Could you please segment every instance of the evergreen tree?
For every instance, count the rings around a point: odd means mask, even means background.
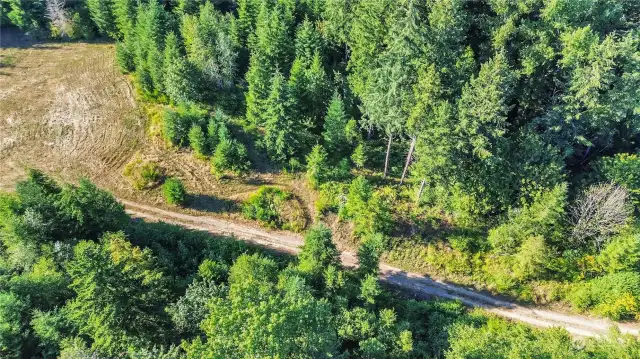
[[[287,85],[292,99],[292,110],[296,116],[301,117],[309,116],[310,112],[310,105],[308,80],[306,76],[306,68],[302,59],[296,58],[293,63],[291,69]]]
[[[306,95],[309,102],[308,109],[309,113],[307,115],[313,120],[316,127],[321,127],[321,120],[325,113],[330,95],[330,87],[329,80],[323,66],[319,53],[316,52],[309,68],[305,72],[306,82],[307,88]]]
[[[321,145],[316,145],[309,154],[306,158],[307,162],[307,170],[306,175],[309,182],[312,188],[317,189],[323,182],[327,180],[329,170],[327,160],[327,153]]]
[[[250,34],[254,32],[259,11],[260,11],[260,0],[238,0],[237,5],[238,18],[234,20],[233,27],[232,36],[238,46],[247,46],[247,42]]]
[[[257,21],[255,35],[250,42],[249,47],[252,53],[260,52],[263,57],[262,60],[267,62],[271,69],[277,69],[287,74],[294,55],[294,45],[291,40],[292,36],[293,14],[290,14],[287,6],[278,1],[273,8],[269,9],[267,2],[263,2]]]
[[[302,272],[320,276],[329,266],[340,267],[340,253],[336,247],[332,240],[332,233],[330,229],[321,223],[309,229],[304,238],[304,243],[298,256],[299,263],[298,267]]]
[[[354,5],[358,1],[348,0],[330,0],[324,2],[324,7],[322,14],[324,30],[330,40],[337,44],[347,44],[353,19]]]
[[[324,144],[330,153],[337,156],[344,155],[348,146],[348,141],[346,135],[346,129],[348,121],[343,102],[337,92],[335,92],[327,110],[327,113],[324,119],[324,128],[323,132]]]
[[[351,159],[357,168],[364,168],[364,167],[366,163],[366,154],[363,143],[361,143],[356,146],[351,156]]]
[[[46,16],[46,0],[4,0],[0,9],[3,13],[2,16],[5,15],[4,11],[8,11],[6,13],[7,18],[16,26],[25,31],[31,31],[46,30],[48,23]],[[4,8],[5,4],[8,5],[8,9]]]
[[[75,299],[67,303],[66,308],[71,319],[79,326],[80,330],[94,338],[93,347],[105,353],[115,355],[141,340],[152,341],[164,336],[163,327],[167,324],[164,308],[167,303],[167,291],[164,287],[162,273],[157,268],[150,251],[138,249],[126,241],[123,233],[108,234],[98,243],[84,241],[75,246],[73,259],[66,267],[72,282],[70,286],[77,295]]]
[[[162,6],[158,2],[152,1],[147,4],[139,7],[136,19],[136,40],[135,63],[137,78],[140,85],[147,93],[159,92],[160,88],[154,88],[154,76],[157,80],[161,80],[161,72],[159,72],[157,67],[160,58],[159,53],[162,53],[164,45],[164,35],[166,27],[166,14]],[[149,63],[150,54],[155,52],[159,52],[151,57],[155,60],[153,64]]]
[[[362,279],[371,276],[377,278],[379,270],[379,262],[383,249],[384,240],[381,234],[376,234],[369,235],[369,236],[362,240],[358,249],[357,254],[359,266],[358,271]]]
[[[181,54],[177,37],[172,31],[167,35],[164,53],[164,61],[165,67],[164,78],[165,92],[170,99],[175,103],[188,103],[196,101],[198,97],[196,82],[191,66]]]
[[[467,143],[467,150],[480,159],[486,159],[496,152],[497,141],[506,133],[507,119],[515,78],[513,73],[508,64],[503,52],[499,52],[494,58],[483,64],[477,77],[473,77],[464,88],[458,105],[459,123],[456,130]]]
[[[270,79],[271,73],[271,68],[266,61],[266,58],[259,52],[254,52],[251,56],[248,70],[246,76],[248,87],[246,94],[246,102],[247,106],[246,115],[247,120],[254,124],[259,125],[264,124],[266,111],[267,108],[265,104],[270,92],[271,83]]]
[[[205,134],[200,125],[194,124],[189,131],[188,135],[189,143],[191,147],[198,156],[202,156],[206,155],[207,151]]]
[[[264,142],[269,155],[273,160],[282,161],[289,159],[300,150],[298,138],[301,127],[290,114],[291,104],[287,87],[283,76],[278,70],[273,78],[269,96],[265,102],[265,118],[264,122],[265,134]]]
[[[196,14],[200,11],[200,7],[208,3],[211,4],[205,0],[177,0],[177,4],[176,11],[181,14],[186,14],[190,15],[192,14]]]
[[[297,28],[295,36],[295,53],[296,59],[300,59],[307,67],[311,64],[316,53],[320,54],[324,54],[324,48],[323,39],[321,35],[314,24],[306,18]]]
[[[236,64],[237,54],[228,33],[228,18],[217,11],[211,2],[207,2],[201,9],[197,17],[187,16],[183,18],[182,31],[185,40],[186,50],[189,61],[195,65],[204,76],[207,84],[203,87],[213,92],[232,88],[236,73]]]
[[[118,38],[122,40],[131,33],[134,29],[136,14],[137,7],[139,3],[137,0],[113,0],[112,10],[115,22],[118,32]]]
[[[115,19],[113,12],[113,0],[86,0],[86,5],[89,11],[91,18],[96,25],[101,35],[107,35],[113,38],[117,38],[118,34],[116,26]]]

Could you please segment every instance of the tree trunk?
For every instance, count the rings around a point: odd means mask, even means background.
[[[425,183],[426,181],[424,177],[421,182],[420,188],[417,196],[416,203],[419,203],[422,193],[424,189]]]
[[[367,140],[371,140],[373,132],[373,126],[370,125],[367,130]]]
[[[408,168],[411,162],[416,142],[416,138],[415,134],[412,138],[408,154],[406,160],[401,179],[400,184],[402,185],[404,181]]]
[[[390,152],[392,141],[392,134],[389,134],[389,139],[386,152],[385,160],[385,164],[384,169],[383,178],[386,178],[388,170],[388,166],[390,154]]]

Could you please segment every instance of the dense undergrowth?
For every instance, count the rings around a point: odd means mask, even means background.
[[[507,1],[417,0],[396,1],[262,0],[214,1],[199,0],[151,1],[115,0],[104,2],[89,0],[81,2],[95,32],[117,40],[117,60],[123,72],[130,73],[143,100],[158,104],[158,132],[170,146],[191,148],[195,157],[208,159],[214,178],[280,171],[305,175],[311,189],[318,191],[317,216],[335,213],[340,220],[352,222],[354,241],[365,243],[380,236],[386,259],[406,268],[448,278],[539,303],[566,301],[578,310],[619,319],[635,319],[640,313],[640,239],[638,221],[640,106],[640,44],[636,3],[601,0]],[[10,21],[24,29],[61,28],[44,9],[45,0],[33,2],[3,0]],[[244,205],[246,215],[274,227],[286,227],[280,204],[282,195],[263,188]],[[132,175],[134,186],[144,187],[152,183],[141,173]]]
[[[278,254],[237,241],[162,223],[148,223],[130,219],[112,196],[84,180],[77,185],[59,184],[37,171],[31,171],[28,178],[17,185],[15,193],[0,194],[0,354],[4,358],[247,358],[437,358],[516,357],[631,358],[640,354],[640,341],[611,332],[611,338],[576,343],[561,329],[541,331],[488,316],[479,311],[468,312],[460,303],[443,301],[415,301],[382,288],[376,281],[381,238],[367,240],[358,253],[361,266],[355,271],[340,267],[339,253],[332,241],[331,231],[323,225],[316,225],[307,232],[301,253],[296,257]]]

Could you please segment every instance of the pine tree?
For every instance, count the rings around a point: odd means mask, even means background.
[[[0,20],[4,20],[3,16],[5,15],[12,24],[18,27],[23,31],[38,31],[47,30],[48,22],[46,16],[46,0],[5,0],[0,3],[0,9],[3,13],[0,16]]]
[[[296,58],[293,62],[287,84],[292,102],[292,111],[296,116],[301,117],[308,116],[309,112],[309,104],[310,102],[308,92],[308,84],[303,60]]]
[[[167,35],[164,52],[164,59],[165,69],[164,76],[165,92],[174,103],[193,102],[198,99],[198,93],[193,71],[190,65],[182,55],[179,46],[177,36],[172,32]]]
[[[236,73],[236,65],[237,55],[228,32],[228,18],[216,10],[211,2],[206,2],[197,16],[185,16],[182,25],[182,33],[185,40],[185,45],[188,59],[204,76],[204,82],[203,87],[211,92],[211,96],[215,95],[217,91],[232,88]]]
[[[249,45],[252,54],[256,52],[260,52],[269,66],[273,69],[277,68],[281,71],[285,73],[289,71],[289,67],[293,59],[294,50],[294,45],[291,40],[291,27],[293,23],[293,19],[284,5],[279,2],[270,11],[266,2],[263,2],[258,18],[255,32],[255,36]]]
[[[286,84],[284,82],[284,78],[280,71],[276,71],[272,81],[270,93],[265,103],[265,119],[264,126],[265,132],[264,139],[267,151],[272,159],[278,161],[284,161],[292,157],[296,152],[299,146],[297,132],[300,131],[300,127],[290,115],[291,102]]]
[[[191,147],[198,156],[205,156],[207,152],[207,147],[206,138],[201,126],[197,124],[193,124],[188,134],[189,143]]]
[[[505,134],[507,124],[506,120],[510,107],[509,103],[512,95],[515,77],[507,62],[504,52],[500,52],[493,58],[483,64],[477,77],[473,77],[463,89],[458,106],[459,122],[456,130],[468,144],[467,149],[480,159],[485,159],[492,156],[496,150],[497,141]]]
[[[232,35],[237,45],[242,46],[247,46],[249,35],[254,32],[257,19],[260,8],[258,0],[238,0],[237,9],[238,16],[234,23]]]
[[[139,84],[147,93],[154,93],[154,90],[159,90],[154,87],[154,79],[161,80],[161,73],[158,72],[157,64],[160,62],[158,54],[153,56],[154,64],[149,64],[150,53],[157,52],[162,53],[164,45],[164,33],[166,26],[166,14],[162,6],[153,0],[146,5],[139,7],[136,19],[136,41],[135,61],[136,73]]]
[[[134,0],[113,0],[113,7],[112,7],[115,23],[118,30],[118,38],[122,40],[131,33],[134,29],[135,20],[138,1]]]
[[[413,104],[413,87],[416,81],[417,68],[426,51],[427,45],[427,36],[422,26],[421,11],[413,0],[407,0],[400,3],[392,25],[387,36],[387,48],[379,57],[377,67],[370,71],[368,81],[363,90],[362,100],[364,109],[370,125],[383,129],[388,139],[384,170],[384,175],[387,175],[392,139],[403,132],[408,113]],[[416,144],[412,140],[412,146]]]
[[[164,68],[163,64],[164,58],[163,54],[156,46],[151,47],[148,53],[147,65],[149,70],[150,77],[152,81],[154,92],[157,96],[164,92]]]
[[[249,67],[246,76],[248,87],[246,94],[246,104],[247,102],[246,116],[247,120],[256,125],[263,125],[265,113],[266,108],[265,104],[270,92],[270,84],[271,68],[267,63],[265,57],[259,52],[254,52],[251,57]]]
[[[325,149],[320,145],[315,145],[309,155],[306,157],[307,165],[307,171],[306,173],[307,179],[312,188],[317,189],[319,185],[326,181],[328,177],[329,167],[327,161],[327,153]]]
[[[118,33],[113,12],[113,0],[86,0],[86,6],[93,21],[102,35],[107,35],[113,38],[118,38]]]
[[[311,64],[316,53],[323,54],[324,52],[324,46],[322,37],[314,24],[306,18],[297,28],[295,36],[295,51],[296,59],[300,59],[307,67]]]
[[[356,166],[358,168],[362,168],[365,166],[366,162],[366,154],[365,150],[364,145],[365,144],[361,143],[356,146],[351,156],[351,159]]]
[[[305,73],[307,89],[306,93],[309,103],[307,115],[312,119],[317,127],[321,126],[321,120],[327,108],[327,103],[330,96],[330,85],[328,77],[324,69],[319,53],[317,51],[310,66]]]
[[[346,136],[346,128],[348,121],[343,102],[341,98],[337,92],[335,92],[327,110],[327,113],[324,119],[324,129],[322,134],[324,139],[324,143],[329,153],[336,157],[340,157],[345,153],[348,146],[348,142]]]
[[[181,14],[195,14],[199,11],[201,6],[206,4],[208,2],[205,0],[177,0],[178,4],[177,3],[176,11]]]

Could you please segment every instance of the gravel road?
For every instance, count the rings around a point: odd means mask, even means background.
[[[611,326],[617,326],[621,332],[638,336],[640,332],[640,323],[619,323],[597,318],[563,313],[523,306],[441,281],[431,279],[415,273],[411,273],[382,263],[380,267],[380,279],[420,297],[427,298],[439,298],[457,300],[470,307],[480,307],[494,314],[542,328],[562,327],[576,337],[592,337],[606,335]],[[303,238],[299,235],[278,231],[269,231],[248,225],[210,217],[196,216],[169,211],[125,200],[120,200],[125,206],[128,213],[132,216],[151,221],[162,221],[193,229],[205,231],[218,235],[225,235],[275,250],[295,254],[303,243]],[[343,252],[341,258],[344,266],[357,266],[357,259],[354,253]]]

